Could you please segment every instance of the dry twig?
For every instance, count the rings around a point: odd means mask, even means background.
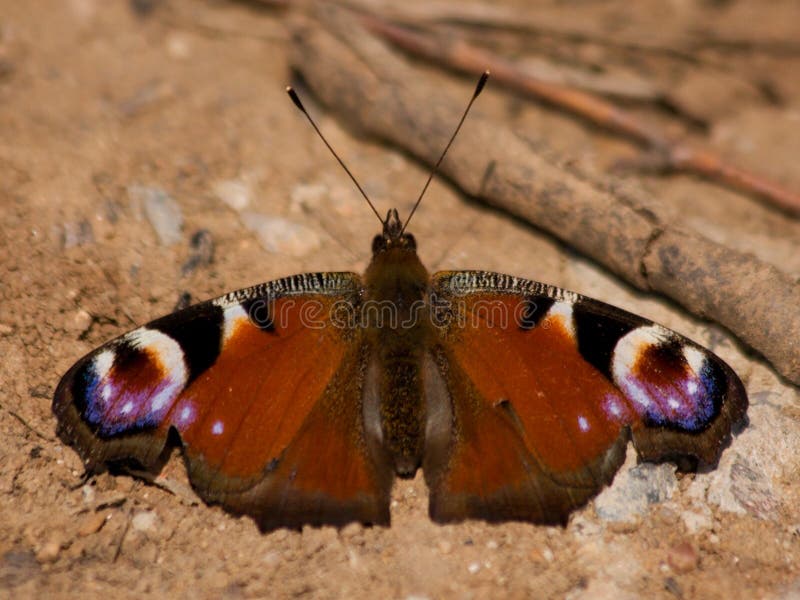
[[[785,211],[800,216],[800,195],[756,174],[730,164],[710,151],[697,149],[671,139],[660,129],[639,119],[601,97],[560,84],[543,81],[521,70],[512,63],[459,39],[447,39],[417,32],[388,22],[374,15],[363,15],[361,21],[373,32],[406,51],[452,69],[472,74],[479,73],[488,68],[492,71],[494,80],[524,94],[566,110],[610,131],[621,134],[647,147],[648,152],[657,156],[660,170],[691,173],[763,199]]]
[[[390,0],[348,0],[348,4],[359,10],[386,16],[395,21],[411,25],[424,23],[430,25],[443,24],[487,30],[500,30],[514,32],[527,36],[547,36],[571,44],[590,43],[639,53],[644,52],[662,54],[685,62],[696,63],[701,59],[697,54],[703,50],[719,48],[736,52],[757,52],[781,56],[800,56],[800,44],[794,39],[779,36],[763,39],[763,33],[759,38],[729,37],[698,26],[698,31],[681,31],[668,30],[648,31],[643,35],[635,29],[607,31],[601,22],[589,19],[575,19],[573,7],[550,10],[540,8],[532,15],[520,14],[519,8],[495,5],[485,2],[429,2],[412,5],[401,5]]]

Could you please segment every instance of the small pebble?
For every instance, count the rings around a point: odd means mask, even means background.
[[[84,504],[91,505],[95,503],[96,493],[94,487],[86,483],[81,489],[82,495],[82,499]]]
[[[167,52],[170,57],[174,59],[181,60],[188,59],[191,55],[191,45],[186,35],[179,33],[173,33],[168,36],[166,43]]]
[[[12,334],[14,330],[12,326],[8,324],[2,323],[0,323],[0,336],[7,336]]]
[[[348,563],[351,568],[356,569],[360,567],[361,561],[359,557],[351,548],[347,550],[348,559]]]
[[[251,191],[249,185],[242,181],[238,180],[226,180],[215,183],[213,187],[213,191],[218,198],[228,206],[237,212],[240,212],[248,207],[251,199]]]
[[[676,467],[669,463],[658,464],[641,463],[628,470],[623,469],[616,477],[612,486],[604,490],[594,501],[596,514],[602,521],[624,523],[634,525],[649,512],[651,505],[662,503],[670,498],[677,486]]]
[[[48,399],[52,398],[53,394],[53,389],[47,384],[39,384],[33,386],[29,388],[29,392],[32,397],[39,398],[44,398]]]
[[[316,231],[305,226],[280,217],[262,215],[257,213],[245,212],[240,215],[244,225],[258,236],[261,244],[267,251],[301,257],[319,248],[321,244],[320,236]]]
[[[166,246],[179,242],[181,238],[181,231],[183,224],[183,218],[179,204],[162,188],[139,185],[132,185],[128,187],[128,196],[134,202],[141,202],[146,217],[155,231],[161,244]]]
[[[689,572],[696,568],[700,557],[689,542],[683,542],[670,548],[667,557],[667,562],[675,572],[681,574]]]
[[[184,276],[199,268],[207,266],[214,262],[215,246],[213,237],[210,231],[206,229],[200,229],[191,235],[190,244],[191,251],[187,261],[181,266],[181,274]]]
[[[262,560],[268,566],[273,568],[280,564],[281,561],[280,556],[277,552],[269,552],[265,554]]]
[[[363,533],[363,527],[360,523],[354,522],[347,525],[340,530],[340,535],[342,539],[350,541],[357,537],[361,536]]]
[[[441,554],[446,555],[451,553],[453,548],[452,544],[448,541],[444,540],[438,543],[438,548]]]
[[[95,512],[88,515],[83,519],[78,528],[78,536],[85,537],[97,533],[105,524],[108,518],[108,512]]]
[[[678,598],[683,598],[684,594],[682,589],[678,582],[672,577],[667,577],[664,581],[664,588],[674,596]]]
[[[730,489],[735,499],[747,512],[756,517],[762,519],[774,518],[778,512],[779,502],[776,498],[769,478],[761,467],[743,457],[738,457],[732,466],[730,472]]]
[[[693,534],[706,530],[710,530],[713,525],[712,518],[707,514],[688,510],[682,512],[680,516],[688,533]],[[707,508],[705,512],[710,512]]]
[[[273,541],[278,542],[284,542],[289,536],[289,532],[284,529],[279,529],[269,534]]]
[[[90,328],[92,322],[92,318],[91,314],[87,311],[83,309],[80,309],[74,313],[72,320],[73,330],[83,332]]]
[[[72,222],[64,223],[61,238],[63,248],[67,249],[74,247],[86,245],[93,243],[95,239],[91,223],[84,219],[77,223]]]
[[[61,543],[60,539],[53,538],[45,543],[37,553],[36,558],[39,563],[51,563],[56,561],[61,550]]]
[[[469,564],[467,569],[470,574],[476,574],[480,571],[481,567],[480,563],[476,561]]]
[[[153,511],[141,511],[134,515],[131,521],[131,526],[134,530],[144,532],[153,531],[156,527],[158,518],[156,513]]]

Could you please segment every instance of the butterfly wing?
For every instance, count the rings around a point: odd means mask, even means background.
[[[431,303],[439,335],[431,351],[433,367],[425,370],[428,401],[433,414],[448,413],[452,427],[432,424],[423,466],[431,492],[431,516],[440,521],[480,518],[490,520],[520,519],[541,522],[564,522],[571,510],[585,503],[611,481],[622,462],[629,437],[641,458],[654,461],[684,456],[715,464],[735,425],[744,418],[748,400],[740,380],[722,360],[682,336],[635,315],[558,288],[491,272],[442,272],[433,276]]]
[[[60,438],[77,448],[90,471],[112,464],[130,462],[156,471],[162,463],[171,436],[178,433],[192,484],[201,497],[238,513],[251,514],[264,529],[308,523],[342,523],[354,520],[387,524],[391,473],[372,450],[364,430],[362,410],[366,348],[360,331],[345,315],[358,301],[362,282],[354,273],[303,274],[235,292],[163,317],[105,344],[77,362],[61,380],[53,402]]]

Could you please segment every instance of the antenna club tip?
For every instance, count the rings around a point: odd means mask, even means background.
[[[474,92],[473,98],[475,98],[481,93],[484,88],[487,81],[490,75],[490,71],[488,69],[483,72],[480,78],[476,87],[475,94]]]
[[[297,108],[302,112],[307,114],[305,109],[303,105],[295,91],[291,86],[286,86],[286,91],[292,101]]]

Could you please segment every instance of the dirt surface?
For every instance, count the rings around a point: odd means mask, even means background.
[[[205,505],[190,492],[181,461],[172,459],[154,486],[128,476],[103,475],[84,481],[79,457],[55,438],[50,403],[58,380],[73,362],[100,343],[171,310],[185,292],[198,301],[237,288],[301,271],[364,269],[378,223],[286,96],[288,31],[286,13],[235,2],[52,0],[35,3],[0,0],[0,594],[0,598],[100,596],[433,598],[548,597],[790,598],[800,596],[800,395],[724,331],[691,318],[660,298],[636,294],[613,277],[533,228],[471,202],[446,183],[435,181],[412,228],[428,268],[478,268],[502,271],[567,287],[650,317],[714,349],[740,373],[751,399],[750,423],[726,451],[716,471],[676,476],[671,468],[641,469],[632,456],[613,485],[562,528],[473,522],[439,527],[427,518],[427,492],[421,478],[395,484],[391,528],[321,528],[260,534],[253,522]],[[573,24],[602,23],[609,36],[593,43],[541,38],[541,49],[562,61],[599,65],[608,60],[675,90],[685,109],[705,120],[707,130],[688,127],[689,134],[797,189],[800,185],[797,157],[800,153],[800,10],[794,1],[581,3],[570,21],[560,3],[541,3],[542,15]],[[629,174],[626,181],[659,196],[710,237],[749,251],[800,279],[800,225],[751,199],[687,177],[657,178]],[[357,137],[307,98],[322,127],[382,211],[393,205],[406,214],[426,177],[426,168],[393,150]],[[600,174],[618,158],[634,154],[628,144],[490,87],[481,108],[505,116],[524,138],[527,130],[551,140],[553,150]],[[615,36],[670,43],[688,33],[704,32],[715,42],[687,57],[608,44]],[[153,229],[167,218],[150,212],[136,186],[164,190],[183,216],[174,241]],[[190,240],[201,228],[208,231],[215,250],[210,265]],[[277,218],[289,220],[293,236],[277,236],[266,226]],[[676,117],[660,109],[633,107],[668,125]],[[443,85],[462,85],[466,101],[472,83],[441,74]],[[514,39],[500,47],[531,54]]]

